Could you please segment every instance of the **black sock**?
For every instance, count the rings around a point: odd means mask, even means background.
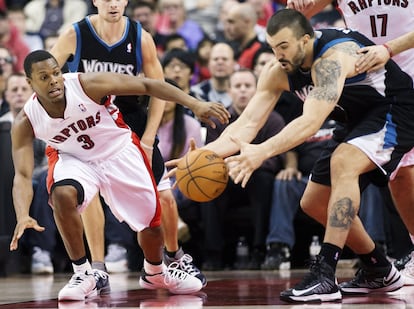
[[[319,254],[320,255],[324,257],[324,261],[329,265],[335,270],[339,259],[342,253],[342,249],[341,248],[329,243],[323,243]]]
[[[165,249],[165,253],[166,253],[168,257],[175,258],[175,254],[178,252],[176,251],[173,252],[167,251],[167,249]]]
[[[77,265],[81,265],[87,262],[87,257],[85,256],[81,258],[80,259],[71,261],[73,264]]]
[[[375,245],[375,247],[373,251],[367,254],[364,254],[358,255],[364,265],[368,267],[386,267],[390,265],[390,263],[387,259],[383,251]]]

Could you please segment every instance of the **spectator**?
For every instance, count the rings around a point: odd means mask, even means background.
[[[230,9],[225,19],[225,28],[230,40],[236,42],[237,46],[236,59],[240,66],[240,67],[245,68],[253,69],[253,55],[263,46],[264,38],[260,38],[255,28],[257,21],[257,16],[252,6],[248,3],[239,3],[233,5]]]
[[[205,241],[205,261],[203,265],[203,270],[220,270],[223,266],[223,250],[225,246],[224,236],[226,231],[225,219],[228,212],[233,211],[232,207],[243,206],[233,201],[237,200],[248,201],[252,211],[251,222],[254,232],[251,242],[253,246],[252,254],[249,264],[243,266],[250,269],[259,269],[265,254],[265,241],[268,229],[271,198],[274,179],[275,175],[283,166],[283,156],[279,155],[268,159],[262,165],[252,176],[252,179],[243,190],[240,185],[234,184],[230,179],[226,189],[223,194],[211,202],[203,205],[203,221]],[[232,99],[232,103],[229,109],[232,116],[229,122],[234,122],[246,107],[256,90],[256,78],[252,71],[245,69],[233,73],[230,78],[230,95]],[[279,114],[272,112],[270,116],[258,134],[253,143],[259,143],[274,135],[282,129],[284,125],[284,121]],[[212,129],[208,128],[206,143],[213,141],[225,130],[226,126],[217,124],[217,129]]]
[[[173,49],[178,49],[187,50],[189,49],[183,36],[177,33],[169,35],[165,38],[164,52],[167,52]]]
[[[173,80],[183,91],[193,96],[195,96],[190,87],[190,83],[194,70],[194,66],[195,62],[193,54],[187,51],[179,49],[173,49],[165,54],[161,62],[163,67],[164,73],[165,78]],[[186,113],[193,114],[190,110],[186,109]]]
[[[30,50],[31,51],[37,50],[39,49],[43,49],[44,47],[42,39],[39,34],[35,33],[30,33],[26,31],[26,17],[22,7],[15,5],[8,8],[8,18],[12,23],[18,30],[23,40]]]
[[[209,38],[205,38],[200,41],[195,52],[196,56],[195,68],[193,78],[192,85],[196,84],[210,78],[211,74],[208,68],[208,64],[211,51],[211,49],[215,43]]]
[[[236,0],[223,0],[220,7],[219,14],[219,19],[216,25],[212,39],[213,39],[218,42],[229,42],[231,41],[230,36],[228,32],[228,27],[225,27],[226,21],[226,19],[230,10],[232,6],[237,4],[239,2]],[[236,42],[231,42],[236,45]]]
[[[187,13],[187,17],[192,20],[199,24],[205,33],[209,36],[213,35],[215,25],[217,24],[221,0],[184,0],[185,8]]]
[[[189,142],[192,137],[195,141],[196,145],[204,145],[204,141],[201,134],[201,126],[200,122],[185,113],[184,107],[174,102],[167,102],[164,111],[162,119],[158,132],[158,136],[160,140],[159,147],[162,155],[165,161],[177,158],[182,156],[189,150]],[[189,208],[197,208],[199,207],[198,203],[192,201],[183,196],[179,190],[176,187],[173,191],[178,207],[179,214],[187,214]],[[180,222],[179,224],[187,226],[185,230],[179,229],[179,239],[183,242],[189,239],[193,231],[198,231],[197,221],[193,222],[192,218],[190,218],[190,222],[183,222],[179,217]],[[171,80],[167,79],[167,82],[178,87],[176,83]],[[174,183],[174,178],[170,180]],[[193,211],[190,213],[197,212],[198,211]],[[184,216],[185,220],[188,216]],[[190,253],[194,256],[193,252]]]
[[[165,41],[166,36],[158,32],[156,26],[156,19],[158,15],[156,11],[156,5],[148,1],[138,1],[133,3],[129,15],[131,19],[135,21],[139,21],[144,29],[151,34],[154,40],[157,50],[158,55],[161,59],[163,52]]]
[[[19,30],[9,21],[8,16],[6,11],[0,11],[0,46],[7,48],[14,57],[13,63],[13,70],[17,72],[23,72],[23,63],[24,59],[29,52],[29,48],[23,40],[23,39],[20,35]]]
[[[232,102],[232,98],[229,94],[229,90],[230,84],[229,79],[235,68],[234,52],[231,47],[231,46],[226,43],[217,43],[212,47],[209,58],[208,64],[208,68],[211,74],[211,78],[191,87],[192,92],[200,99],[206,101],[213,101],[222,103],[226,108],[230,106]]]
[[[165,24],[160,26],[159,32],[165,35],[169,35],[175,33],[182,35],[185,39],[190,51],[194,51],[199,43],[205,36],[204,32],[200,26],[195,22],[191,20],[187,19],[183,0],[160,0],[159,7]]]
[[[274,11],[273,7],[272,6],[272,0],[247,0],[246,2],[251,4],[253,7],[257,15],[257,24],[262,27],[266,27],[267,22],[269,18],[273,15]]]
[[[309,178],[310,173],[317,158],[332,136],[334,121],[327,121],[321,129],[317,133],[295,149],[287,152],[285,166],[276,176],[273,187],[273,194],[269,226],[269,233],[266,240],[267,248],[266,258],[261,266],[262,269],[269,270],[290,269],[290,259],[291,251],[295,243],[294,219],[300,204],[300,200],[302,196]],[[297,112],[301,113],[301,109]]]
[[[0,116],[1,116],[10,110],[9,109],[8,103],[4,99],[4,93],[6,86],[7,79],[8,79],[14,71],[13,68],[13,64],[15,60],[14,56],[13,55],[8,48],[0,46]]]
[[[32,0],[25,5],[24,12],[27,18],[26,23],[26,31],[33,33],[38,33],[43,38],[55,33],[59,33],[71,24],[80,20],[86,16],[88,11],[88,7],[85,1],[81,0]]]

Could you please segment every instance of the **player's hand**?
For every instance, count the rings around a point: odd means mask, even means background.
[[[12,239],[10,245],[10,251],[16,250],[18,247],[18,242],[19,240],[22,236],[26,228],[32,228],[39,232],[41,232],[45,230],[45,228],[39,225],[36,220],[29,216],[27,216],[27,217],[19,219],[16,225]]]
[[[173,159],[165,162],[165,166],[170,169],[164,178],[176,178],[175,176],[178,163],[183,159],[181,158],[176,158],[178,159]],[[190,138],[189,145],[189,149],[187,153],[188,153],[197,149],[196,143],[194,138]],[[175,181],[172,187],[175,188],[177,184]]]
[[[241,142],[239,139],[231,139],[240,146],[240,154],[226,158],[225,161],[228,165],[229,171],[230,176],[236,184],[240,183],[243,188],[245,187],[253,172],[258,168],[259,168],[265,159],[259,145],[249,144],[245,142]]]
[[[375,71],[385,66],[386,62],[390,59],[390,55],[386,47],[382,45],[375,45],[373,46],[369,46],[361,48],[356,52],[361,55],[356,62],[355,67],[356,71],[360,73],[366,72],[370,72]]]
[[[302,177],[302,173],[298,170],[296,168],[290,167],[282,170],[276,175],[276,179],[281,180],[289,181],[293,179],[295,179],[300,180]]]
[[[226,124],[229,122],[230,114],[223,104],[219,103],[209,102],[204,102],[198,101],[200,102],[193,110],[196,117],[201,121],[207,124],[213,128],[217,127],[212,119],[213,117],[218,119],[222,124]]]
[[[304,12],[307,9],[313,6],[314,6],[314,0],[287,0],[287,8],[294,9],[300,12]]]

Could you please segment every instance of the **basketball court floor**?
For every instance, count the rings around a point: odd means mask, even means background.
[[[118,307],[123,308],[241,308],[250,309],[283,308],[312,309],[317,308],[338,309],[359,308],[392,309],[414,308],[414,287],[407,286],[397,291],[390,293],[373,294],[361,297],[348,296],[343,298],[342,302],[336,303],[310,304],[289,304],[279,300],[279,293],[299,281],[307,270],[300,269],[287,271],[239,271],[205,272],[209,280],[207,287],[194,295],[173,295],[165,291],[152,291],[140,289],[138,283],[138,273],[134,272],[119,274],[111,274],[110,281],[112,290],[109,295],[92,298],[82,302],[57,302],[57,293],[67,282],[72,274],[60,273],[50,276],[14,275],[0,279],[0,309],[7,308],[110,308]],[[337,274],[339,283],[354,276],[355,269],[338,269]]]

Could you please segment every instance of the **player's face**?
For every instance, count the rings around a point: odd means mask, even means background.
[[[108,22],[116,22],[120,20],[124,14],[126,6],[128,5],[128,0],[93,0],[93,5],[97,8],[98,14],[98,15],[104,19]]]
[[[273,51],[277,59],[280,63],[282,68],[289,74],[296,72],[300,67],[303,63],[305,58],[305,46],[308,40],[307,37],[303,36],[297,40],[296,36],[290,28],[284,28],[272,36],[267,35],[267,40]]]
[[[37,62],[32,64],[32,76],[28,80],[34,91],[37,95],[42,103],[61,103],[64,99],[64,86],[62,73],[60,68],[57,63],[52,57],[48,59],[43,61]]]

